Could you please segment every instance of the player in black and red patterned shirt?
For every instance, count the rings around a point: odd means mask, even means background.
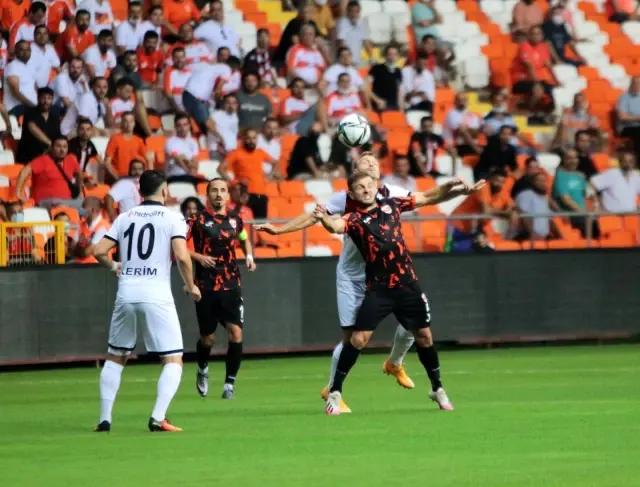
[[[375,180],[366,174],[356,173],[349,180],[349,196],[355,201],[357,209],[339,219],[332,219],[323,207],[317,207],[314,214],[331,233],[348,234],[361,253],[365,262],[366,284],[366,295],[358,311],[350,341],[343,347],[326,404],[326,413],[334,415],[340,414],[341,395],[343,382],[380,322],[393,312],[400,324],[414,334],[417,352],[431,382],[432,390],[428,396],[444,410],[454,410],[441,384],[438,358],[430,328],[431,317],[428,300],[420,288],[408,249],[404,241],[400,219],[401,213],[460,195],[473,193],[484,185],[484,180],[470,187],[457,178],[436,189],[402,198],[376,198],[378,190]]]
[[[224,325],[228,333],[228,347],[226,359],[226,372],[223,399],[230,399],[234,397],[234,383],[242,360],[242,331],[244,310],[240,274],[235,251],[236,240],[238,240],[246,257],[247,269],[252,272],[256,267],[252,254],[252,247],[242,221],[236,214],[226,212],[226,208],[229,198],[229,189],[226,180],[215,178],[207,186],[207,196],[210,207],[190,217],[188,239],[194,244],[191,256],[195,263],[195,281],[201,292],[203,298],[195,305],[200,333],[200,339],[197,344],[197,355],[198,367],[196,384],[198,392],[203,397],[208,394],[208,360],[211,349],[215,343],[215,332],[218,324]]]

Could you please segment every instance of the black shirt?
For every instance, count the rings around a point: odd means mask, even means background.
[[[434,166],[436,154],[437,150],[445,146],[445,141],[440,135],[432,133],[417,132],[412,135],[408,151],[408,155],[410,164],[410,174],[416,177],[422,177],[423,173],[420,169],[420,165],[413,153],[415,148],[418,148],[421,153],[428,159],[423,169],[427,172],[434,175],[439,175]]]
[[[571,37],[568,32],[564,24],[558,25],[550,20],[546,20],[543,25],[543,32],[545,40],[549,41],[558,55],[562,58],[565,52],[565,46],[571,41]]]
[[[585,175],[586,179],[588,180],[597,173],[594,162],[590,156],[586,154],[579,153],[579,162],[577,170],[581,172]]]
[[[273,63],[280,65],[284,64],[288,50],[290,49],[293,44],[293,36],[299,36],[301,27],[305,23],[299,17],[295,17],[288,23],[283,32],[278,46],[273,55]],[[321,32],[314,21],[310,21],[306,23],[310,23],[315,29],[317,38],[321,36]]]
[[[61,136],[60,128],[61,120],[59,116],[50,112],[46,121],[38,107],[34,107],[26,110],[24,115],[22,136],[18,145],[17,154],[17,160],[21,163],[28,163],[48,150],[48,146],[35,137],[28,128],[29,123],[33,123],[52,141]]]
[[[308,135],[301,137],[297,140],[290,157],[287,170],[287,175],[288,179],[292,179],[299,174],[307,173],[311,172],[306,163],[306,159],[310,156],[318,167],[324,163],[320,157],[317,142],[318,137]]]
[[[515,182],[512,188],[511,193],[511,198],[515,200],[518,194],[526,190],[533,189],[533,186],[529,177],[527,176],[523,176]]]
[[[401,213],[415,210],[415,201],[413,197],[404,198],[385,198],[376,200],[376,207],[369,211],[356,211],[345,215],[347,233],[361,253],[365,262],[366,285],[367,291],[377,288],[396,288],[406,286],[418,280],[412,264],[412,260],[404,240],[400,219]]]
[[[486,176],[492,168],[504,169],[508,168],[512,171],[517,170],[517,162],[516,158],[517,154],[515,147],[509,143],[503,145],[497,135],[490,138],[480,157],[478,164],[474,168],[474,176],[476,181]]]
[[[207,209],[193,215],[188,222],[188,239],[193,239],[194,251],[205,256],[214,258],[216,262],[214,268],[206,268],[197,262],[195,264],[195,282],[201,291],[219,291],[236,289],[241,286],[240,273],[236,258],[235,247],[239,234],[243,231],[243,222],[240,217],[233,213],[218,216]]]
[[[362,152],[371,150],[371,143],[369,142],[361,147],[350,148],[341,143],[335,135],[332,141],[331,151],[329,158],[329,162],[335,165],[344,167],[347,175],[351,173],[357,159]]]
[[[87,141],[87,145],[83,149],[79,138],[75,137],[69,141],[69,153],[75,155],[79,163],[82,170],[85,171],[88,163],[91,159],[96,157],[98,155],[98,151],[93,143],[90,139]]]
[[[369,74],[373,78],[372,91],[376,96],[386,101],[387,108],[398,109],[397,102],[398,98],[397,91],[402,81],[402,77],[401,70],[396,67],[391,71],[386,64],[376,64],[370,69]]]

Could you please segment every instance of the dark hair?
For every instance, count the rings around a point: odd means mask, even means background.
[[[79,127],[81,125],[88,124],[89,126],[93,126],[93,125],[92,121],[87,118],[81,117],[80,117],[77,122],[77,126]]]
[[[128,5],[128,8],[130,8],[134,6],[142,6],[141,2],[137,0],[131,0]]]
[[[225,50],[225,49],[230,51],[229,47],[227,46],[222,46],[218,48],[216,52],[217,55],[220,55],[221,51]]]
[[[422,43],[426,42],[428,40],[436,40],[436,37],[430,34],[427,34],[422,37],[421,42]]]
[[[129,86],[133,88],[134,86],[133,82],[129,79],[129,78],[125,77],[120,79],[116,82],[115,88],[118,89],[124,86]]]
[[[39,2],[35,2],[30,6],[29,10],[29,14],[33,14],[39,12],[46,12],[47,6],[42,2],[37,1]]]
[[[68,143],[68,139],[67,138],[63,136],[61,136],[53,138],[52,143],[52,147],[56,142],[60,141],[63,141],[67,143]]]
[[[190,197],[185,198],[180,205],[180,211],[184,216],[188,207],[191,202],[195,203],[197,208],[197,212],[202,212],[205,208],[205,207],[202,202],[199,198],[194,196],[190,196]]]
[[[177,52],[181,52],[185,53],[185,49],[182,47],[176,47],[172,50],[171,54],[173,57],[173,54]]]
[[[352,51],[348,48],[349,47],[343,46],[339,48],[338,47],[337,53],[337,57],[340,57],[343,52],[348,51],[350,54],[351,52]]]
[[[98,40],[105,39],[110,38],[108,37],[113,37],[113,31],[109,29],[103,29],[98,35]]]
[[[71,63],[75,61],[79,61],[83,63],[84,65],[84,59],[82,57],[78,56],[75,56],[70,59],[69,63]]]
[[[531,164],[535,162],[536,163],[538,162],[536,158],[534,156],[530,156],[530,157],[526,159],[525,163],[525,167],[529,167]]]
[[[303,82],[304,84],[304,80],[302,78],[298,77],[294,77],[289,83],[288,88],[291,89],[294,85],[294,84],[298,82]]]
[[[90,15],[91,15],[89,11],[85,9],[81,9],[76,12],[76,16],[75,17],[77,18],[82,15],[86,15],[90,17]]]
[[[207,192],[208,193],[211,187],[214,182],[220,182],[218,181],[224,182],[227,186],[228,188],[229,184],[228,181],[225,179],[221,177],[215,177],[208,182],[206,190]]]
[[[123,57],[124,58],[132,56],[137,57],[137,55],[136,51],[132,50],[128,50],[124,52]]]
[[[107,81],[105,77],[99,76],[90,81],[90,88],[93,89],[94,89],[97,83],[102,80],[103,81]]]
[[[230,68],[235,69],[239,68],[242,64],[241,60],[238,57],[234,56],[230,56],[227,61],[226,63]]]
[[[146,168],[146,166],[145,162],[139,159],[134,159],[130,161],[129,166],[128,174],[131,174],[132,169],[134,164],[140,164],[144,167],[142,168]],[[132,112],[128,112],[126,113],[130,113]]]
[[[190,122],[190,118],[188,114],[184,112],[177,112],[174,118],[174,124],[176,124],[181,120],[186,119]]]
[[[347,5],[347,9],[351,8],[355,6],[359,7],[360,9],[360,4],[359,2],[355,0],[350,0]]]
[[[424,52],[426,51],[418,50],[416,58],[419,59],[428,59],[429,57],[428,53]]]
[[[426,115],[421,118],[420,122],[421,126],[424,122],[429,121],[433,121],[433,117],[430,113],[429,115]]]
[[[235,93],[236,92],[232,92],[225,95],[224,96],[222,100],[223,103],[229,99],[231,98],[235,98],[237,101],[237,97]]]
[[[337,81],[339,81],[345,76],[350,78],[350,77],[349,73],[345,72],[343,72],[338,75]]]
[[[15,45],[16,50],[21,44],[27,44],[30,48],[30,42],[25,40],[19,40]]]
[[[148,9],[148,14],[149,16],[155,12],[156,10],[160,10],[163,11],[163,7],[159,5],[157,5]]]
[[[514,127],[510,125],[504,124],[506,125],[501,125],[499,129],[499,133],[502,133],[503,131],[503,130],[507,129],[513,132],[515,131]]]
[[[260,28],[259,30],[258,28],[256,35],[259,36],[263,33],[270,34],[269,30],[265,28]]]
[[[53,97],[54,96],[54,92],[50,87],[46,86],[44,87],[42,87],[37,90],[37,96],[39,97],[42,95],[49,95]]]
[[[147,41],[149,39],[155,39],[155,40],[159,39],[159,37],[158,33],[153,30],[150,30],[146,32],[143,38],[143,41]]]
[[[387,55],[390,49],[394,49],[399,50],[399,46],[396,44],[394,43],[390,43],[386,45],[383,52],[384,55]]]
[[[139,189],[140,193],[143,198],[147,198],[157,193],[160,188],[165,182],[165,177],[163,173],[159,171],[155,170],[147,170],[143,172],[140,178],[139,185]]]
[[[362,172],[356,171],[354,171],[349,177],[347,182],[349,190],[350,189],[351,190],[354,185],[359,181],[367,177],[372,177],[367,174]]]
[[[271,116],[269,117],[267,117],[263,123],[263,126],[270,122],[274,122],[278,123],[278,121],[275,117]]]
[[[590,133],[586,130],[579,130],[575,133],[574,138],[574,142],[575,140],[576,144],[580,136],[585,135],[589,136],[591,139],[591,137]]]
[[[495,176],[506,177],[507,177],[507,174],[504,168],[498,167],[493,167],[489,170],[488,177],[490,178]]]
[[[257,78],[258,84],[259,86],[261,82],[261,77],[259,73],[255,71],[247,71],[242,74],[241,82],[244,87],[245,80],[250,76],[254,76]]]
[[[60,217],[66,217],[70,219],[70,218],[69,214],[63,211],[59,212],[53,217],[53,220],[55,220],[59,218]]]
[[[134,117],[134,121],[135,120],[135,116],[134,112],[130,111],[125,111],[127,112],[122,113],[121,118],[122,121],[126,116],[130,116]]]
[[[43,29],[47,31],[48,34],[49,32],[49,30],[47,26],[42,24],[41,25],[37,25],[34,30],[34,37],[38,30],[39,30]]]

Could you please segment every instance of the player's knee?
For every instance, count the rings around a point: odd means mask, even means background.
[[[415,339],[417,344],[422,347],[429,347],[433,345],[433,339],[430,328],[424,328],[416,331],[415,334]]]
[[[201,340],[204,346],[208,347],[212,347],[214,346],[216,342],[216,337],[214,332],[213,334],[207,335],[201,337]]]
[[[343,344],[346,344],[350,342],[353,334],[353,330],[343,329]]]
[[[371,334],[367,332],[354,332],[351,337],[351,343],[356,349],[360,350],[366,347],[369,341]]]
[[[240,326],[236,325],[231,325],[228,327],[229,335],[229,341],[233,343],[241,343],[242,341],[243,336],[242,329]]]

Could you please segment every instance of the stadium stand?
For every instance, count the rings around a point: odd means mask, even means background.
[[[131,110],[137,119],[136,136],[144,138],[146,165],[159,169],[171,166],[169,205],[176,210],[183,199],[196,195],[204,201],[205,182],[219,175],[219,168],[247,128],[261,129],[266,119],[280,121],[279,133],[258,133],[258,147],[276,164],[254,180],[263,180],[268,219],[289,219],[326,201],[333,191],[346,189],[345,180],[358,151],[348,151],[334,140],[334,120],[327,116],[327,102],[340,103],[339,115],[359,109],[375,128],[372,149],[380,160],[383,175],[392,174],[395,157],[409,155],[417,189],[429,189],[456,176],[472,182],[483,154],[497,139],[500,126],[509,124],[517,133],[509,143],[515,147],[517,165],[508,168],[502,191],[529,190],[537,175],[545,176],[549,192],[558,171],[571,171],[561,164],[577,133],[587,133],[586,148],[579,150],[581,172],[590,177],[608,176],[592,181],[602,196],[613,187],[595,181],[614,180],[620,172],[619,161],[625,158],[624,168],[634,166],[640,146],[639,100],[640,77],[640,21],[612,22],[609,2],[596,0],[573,3],[520,0],[393,0],[332,3],[334,19],[373,43],[373,49],[361,49],[359,65],[345,67],[360,103],[348,105],[348,97],[331,98],[320,71],[318,87],[307,86],[301,99],[290,96],[291,67],[286,51],[280,61],[275,54],[284,46],[300,43],[295,49],[296,63],[330,66],[336,63],[337,48],[350,43],[337,39],[332,28],[316,39],[300,39],[300,25],[313,21],[315,10],[302,5],[299,12],[284,11],[281,0],[240,0],[197,4],[201,11],[186,15],[173,0],[144,2],[144,19],[129,24],[128,32],[138,36],[141,47],[144,34],[153,29],[162,36],[157,49],[166,57],[153,85],[143,83],[136,70],[148,69],[148,55],[139,46],[137,66],[126,65],[134,56],[123,55],[109,74],[109,93],[98,93],[86,69],[71,76],[69,56],[80,56],[95,43],[99,30],[112,29],[120,46],[119,26],[129,21],[127,0],[103,0],[113,13],[113,22],[91,10],[90,25],[73,21],[84,6],[67,0],[74,15],[48,22],[49,35],[31,39],[18,18],[0,52],[5,108],[0,119],[2,146],[0,153],[0,225],[11,224],[6,208],[19,199],[25,204],[20,221],[46,223],[62,210],[59,206],[48,212],[30,199],[31,177],[23,181],[24,194],[16,194],[22,168],[31,161],[15,160],[17,143],[26,129],[48,147],[51,143],[34,122],[22,124],[26,112],[32,121],[40,108],[23,96],[25,75],[37,63],[50,63],[49,84],[55,91],[53,109],[67,118],[90,119],[94,126],[91,140],[71,140],[84,173],[83,192],[73,206],[81,209],[81,198],[94,195],[103,201],[116,177],[103,169],[110,141],[120,131],[111,116]],[[633,246],[639,244],[637,214],[592,217],[599,222],[599,237],[583,236],[564,215],[551,218],[554,239],[515,241],[505,222],[496,218],[476,221],[474,232],[483,231],[496,251]],[[415,102],[401,94],[399,108],[383,110],[367,87],[369,71],[376,63],[396,77],[396,73],[383,57],[389,44],[399,49],[398,68],[424,62],[427,70],[419,86],[435,85],[431,110],[402,110]],[[403,228],[410,249],[425,252],[452,250],[452,225],[445,220],[464,201],[464,197],[418,212],[419,221],[407,221]],[[342,243],[315,227],[303,233],[258,240],[257,257],[265,258],[336,255]],[[325,179],[285,180],[299,136],[305,136],[315,120],[323,129],[313,156]],[[213,99],[202,101],[182,94],[191,74],[205,63],[216,65]],[[534,10],[544,16],[543,33],[561,37],[545,38],[539,47],[515,26],[515,12]],[[640,179],[633,168],[627,177],[632,204],[615,210],[636,212]],[[194,30],[203,42],[180,29],[185,21],[194,25],[210,22],[220,27],[220,36],[204,28]],[[118,161],[134,159],[128,136],[120,136]],[[582,211],[599,210],[600,198],[588,188]],[[41,255],[51,228],[38,225],[36,245]],[[32,41],[30,60],[14,50],[19,39]],[[159,5],[170,22],[164,26],[146,14]],[[515,95],[512,89],[523,73],[531,82],[526,91]],[[71,233],[81,222],[76,209],[68,208]],[[115,84],[123,76],[132,80],[133,94],[120,84],[116,97]],[[181,128],[176,112],[186,109],[192,122]],[[536,84],[547,79],[549,88],[538,96]],[[253,207],[256,197],[236,204]],[[72,89],[61,90],[60,76]],[[459,93],[466,93],[466,103],[459,102]],[[246,77],[245,73],[258,73],[260,78]],[[548,193],[554,207],[557,195]],[[75,123],[70,138],[78,135]],[[67,44],[55,40],[78,39]],[[566,52],[553,51],[560,44]],[[304,46],[315,43],[317,51]]]

